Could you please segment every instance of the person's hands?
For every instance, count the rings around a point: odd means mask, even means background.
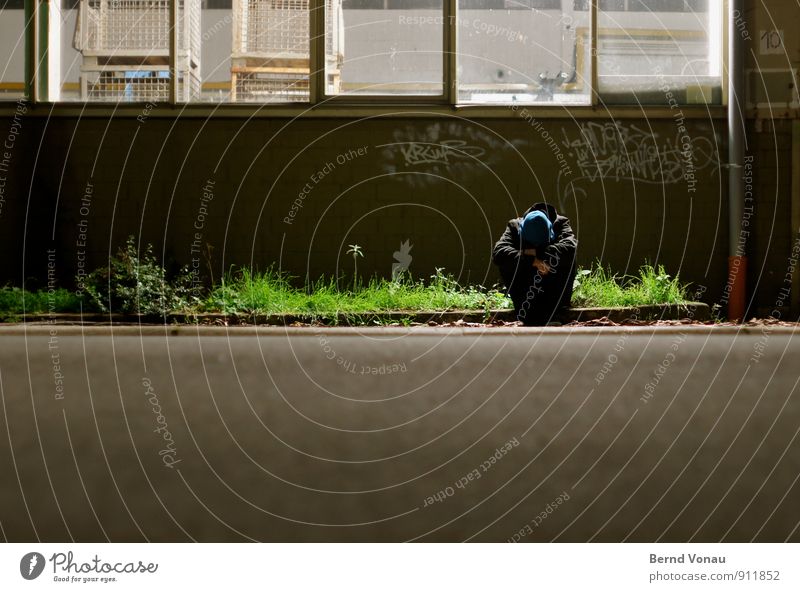
[[[523,255],[532,257],[536,257],[537,253],[536,249],[534,248],[530,248],[528,249],[524,249],[523,251]]]
[[[532,265],[538,270],[541,275],[545,276],[549,274],[550,270],[550,266],[544,261],[540,259],[535,259]]]

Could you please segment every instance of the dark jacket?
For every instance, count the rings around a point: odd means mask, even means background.
[[[511,297],[515,299],[515,293],[526,290],[531,281],[530,269],[532,265],[532,258],[522,254],[523,248],[520,233],[521,222],[527,214],[536,210],[543,211],[552,223],[555,237],[553,242],[537,254],[537,258],[546,262],[551,269],[547,282],[557,293],[560,306],[568,306],[572,291],[572,283],[575,273],[575,259],[577,247],[577,240],[567,218],[558,214],[552,205],[545,203],[536,203],[524,213],[522,217],[510,220],[502,236],[493,248],[493,261],[498,267]]]

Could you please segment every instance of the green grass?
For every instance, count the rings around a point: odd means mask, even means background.
[[[511,301],[496,290],[472,286],[462,286],[440,270],[426,282],[407,279],[392,281],[384,279],[374,279],[365,284],[357,284],[350,289],[338,288],[334,280],[319,280],[307,289],[298,289],[292,286],[288,277],[273,271],[255,274],[247,270],[242,270],[227,277],[223,284],[212,291],[201,307],[204,311],[241,312],[263,314],[284,313],[324,317],[342,314],[351,315],[397,311],[440,311],[456,309],[481,310],[511,307]]]
[[[651,265],[645,265],[640,268],[638,276],[617,276],[597,264],[591,269],[579,269],[576,279],[572,302],[573,306],[588,307],[610,307],[664,304],[679,304],[687,301],[688,288],[677,279],[667,274],[663,266],[655,268]]]
[[[342,315],[354,324],[399,322],[384,315],[388,312],[407,312],[461,310],[485,311],[512,307],[511,301],[495,288],[488,289],[478,286],[463,286],[440,269],[426,281],[404,278],[400,280],[372,279],[367,284],[343,282],[339,285],[332,279],[320,280],[304,289],[296,287],[288,276],[271,270],[261,273],[253,273],[245,269],[228,274],[221,285],[210,290],[206,297],[183,312],[212,312],[258,314],[292,314],[335,322]],[[687,287],[667,274],[663,267],[643,266],[637,276],[619,277],[597,264],[590,269],[578,270],[573,297],[572,306],[611,307],[656,304],[677,304],[687,301]],[[83,298],[65,289],[28,291],[13,287],[0,288],[0,317],[10,320],[24,314],[46,314],[50,312],[79,312]],[[95,310],[87,299],[83,304],[83,311]],[[411,316],[398,321],[403,325],[411,322]]]
[[[61,288],[55,289],[51,292],[44,290],[40,290],[33,292],[16,287],[2,287],[0,291],[0,313],[4,316],[11,316],[25,313],[30,314],[44,314],[52,312],[79,312],[81,308],[81,299],[73,292]]]

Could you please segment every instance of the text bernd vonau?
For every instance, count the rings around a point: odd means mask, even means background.
[[[660,556],[656,554],[650,554],[650,563],[665,564],[681,564],[685,563],[696,564],[722,564],[726,563],[726,556],[706,556],[689,553],[671,556]]]

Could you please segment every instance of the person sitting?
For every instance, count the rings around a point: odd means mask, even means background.
[[[517,320],[528,326],[541,326],[555,321],[559,310],[569,306],[576,272],[575,265],[577,246],[577,240],[567,217],[558,214],[552,205],[541,202],[535,204],[520,217],[509,221],[503,234],[493,249],[493,262],[497,265],[506,288],[507,295],[512,299]]]

